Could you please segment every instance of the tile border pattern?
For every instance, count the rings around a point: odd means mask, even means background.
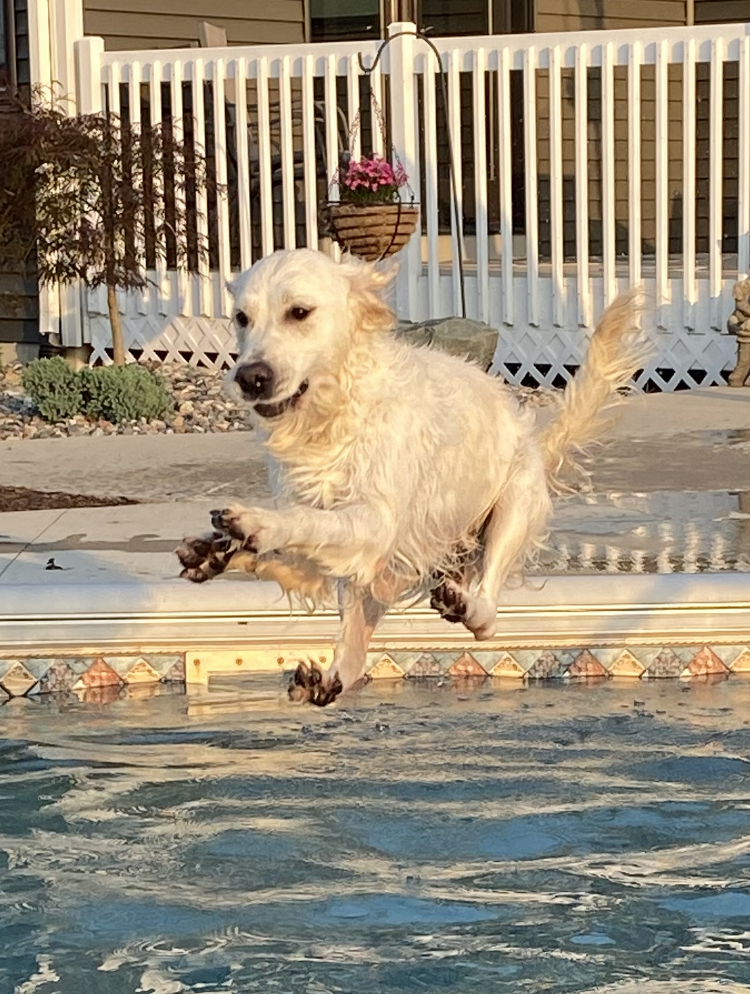
[[[750,674],[750,642],[743,644],[662,645],[607,647],[591,646],[532,649],[481,649],[460,647],[427,649],[398,648],[368,653],[367,668],[369,679],[432,679],[456,681],[482,681],[492,678],[534,681],[565,680],[594,680],[612,678],[645,679],[722,679],[734,674]],[[191,685],[190,666],[198,661],[196,651],[170,653],[78,655],[74,654],[0,656],[0,705],[18,697],[54,694],[100,703],[123,696],[146,696],[160,686],[177,690]],[[211,666],[211,673],[246,672],[278,672],[291,669],[299,658],[330,659],[330,652],[321,655],[320,645],[305,651],[297,648],[281,657],[272,647],[202,652],[203,657],[225,660],[232,665]]]

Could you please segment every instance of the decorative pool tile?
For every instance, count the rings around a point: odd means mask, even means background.
[[[528,649],[433,647],[427,650],[411,648],[371,651],[366,658],[369,678],[393,680],[448,677],[455,683],[483,681],[488,677],[522,680],[629,678],[634,679],[711,679],[737,674],[750,674],[750,644],[674,646],[666,645],[600,647],[595,645]],[[0,658],[0,705],[24,696],[57,695],[58,703],[66,698],[102,705],[124,697],[146,698],[160,692],[184,692],[186,684],[185,653],[111,654],[98,656],[39,656]],[[273,649],[248,649],[242,656],[254,672],[276,669],[286,660]],[[310,651],[295,650],[295,663],[301,652],[324,667],[330,663],[331,651],[314,646]]]
[[[376,664],[370,669],[369,674],[370,679],[403,679],[405,675],[404,671],[389,654],[382,654]]]
[[[585,649],[577,655],[566,671],[567,676],[573,678],[594,678],[607,677],[609,674],[597,657],[588,649]]]
[[[644,678],[672,678],[679,677],[684,669],[684,662],[671,647],[664,647],[657,655],[650,664],[644,674]]]
[[[630,650],[599,650],[596,654],[612,677],[640,678],[645,671],[646,667]]]
[[[714,651],[709,646],[703,646],[684,670],[681,675],[684,678],[707,676],[724,675],[729,674],[729,669]]]
[[[40,678],[40,693],[44,694],[53,693],[60,693],[71,690],[79,677],[67,661],[61,659],[49,661],[48,669]]]
[[[10,697],[23,696],[32,691],[38,684],[38,680],[19,659],[3,660],[0,664],[0,685]]]
[[[544,650],[537,658],[532,666],[527,672],[528,679],[556,679],[564,676],[567,669],[566,663],[559,659],[557,655],[550,650]]]
[[[488,671],[492,677],[503,678],[523,678],[526,672],[513,656],[508,651],[500,654],[495,665]]]
[[[166,683],[176,682],[179,683],[184,683],[186,678],[185,660],[183,656],[175,661],[164,674],[162,679]]]
[[[512,656],[522,669],[524,673],[528,673],[540,657],[540,649],[524,649],[522,650],[513,650]]]
[[[453,678],[462,679],[484,678],[488,675],[486,671],[472,654],[464,652],[456,659],[446,672],[446,675]]]
[[[421,653],[417,658],[410,668],[406,672],[407,678],[422,678],[437,677],[441,676],[443,671],[437,658],[431,653]]]
[[[735,644],[733,645],[727,644],[725,645],[711,645],[711,649],[727,667],[731,668],[735,660],[740,656],[742,652],[748,649],[748,646],[744,644]]]
[[[144,658],[139,658],[123,676],[125,683],[129,685],[138,684],[148,684],[157,685],[160,681],[160,677],[156,670]]]
[[[108,687],[120,687],[123,682],[118,673],[102,658],[97,658],[82,675],[73,687],[75,691],[83,691]]]
[[[741,652],[734,658],[729,667],[731,672],[738,673],[750,673],[750,648],[743,648]]]

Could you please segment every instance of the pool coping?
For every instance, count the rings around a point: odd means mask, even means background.
[[[419,677],[538,679],[712,677],[750,672],[750,576],[744,573],[533,576],[522,586],[505,591],[498,612],[498,637],[488,642],[476,643],[463,626],[446,624],[425,602],[386,617],[377,632],[368,655],[368,673],[373,679]],[[330,609],[310,614],[290,610],[288,600],[275,583],[239,580],[196,587],[178,581],[93,584],[62,582],[43,587],[20,584],[4,588],[0,608],[0,698],[70,689],[86,691],[163,682],[185,682],[189,688],[205,687],[212,676],[229,673],[276,672],[292,669],[302,657],[329,663],[338,619]]]

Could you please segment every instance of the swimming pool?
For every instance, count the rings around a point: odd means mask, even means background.
[[[57,699],[15,699],[0,711],[0,991],[6,994],[325,992],[636,992],[747,991],[750,969],[750,682],[559,685],[373,684],[332,711],[287,706],[278,679],[257,677],[193,700],[177,694],[97,708]]]

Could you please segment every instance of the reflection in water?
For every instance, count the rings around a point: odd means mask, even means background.
[[[646,573],[750,571],[750,493],[725,491],[658,491],[647,493],[583,494],[557,501],[552,535],[539,567],[540,571],[565,573],[622,572]]]
[[[0,710],[0,989],[10,994],[73,994],[303,992],[598,992],[608,994],[673,994],[746,991],[750,968],[750,684],[735,680],[713,686],[609,683],[595,687],[375,685],[326,712],[289,707],[276,680],[229,686],[195,704],[177,696],[94,705],[19,702]]]

